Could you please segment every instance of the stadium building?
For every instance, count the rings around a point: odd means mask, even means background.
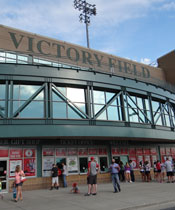
[[[163,162],[166,157],[175,158],[175,50],[157,59],[158,67],[154,67],[76,45],[0,25],[0,176],[3,190],[9,191],[14,177],[15,166],[20,164],[28,179],[24,185],[25,190],[50,187],[50,170],[53,163],[66,162],[68,171],[68,183],[75,181],[79,183],[86,183],[86,174],[89,157],[94,156],[100,167],[99,182],[109,181],[110,177],[107,172],[112,156],[126,163],[131,158],[135,164],[135,170],[137,175],[139,162],[148,160],[152,166],[154,161],[159,159]]]

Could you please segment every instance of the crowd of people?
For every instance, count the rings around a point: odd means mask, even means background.
[[[113,158],[111,163],[109,167],[109,171],[111,174],[111,178],[114,190],[114,194],[115,193],[121,192],[120,181],[124,182],[128,182],[130,183],[135,182],[134,168],[136,163],[131,160],[124,165],[122,161],[118,161]],[[170,183],[175,182],[175,176],[174,178],[175,170],[175,159],[171,160],[167,157],[165,161],[161,163],[159,160],[154,162],[154,179],[158,182],[165,182],[167,175],[167,182]],[[97,195],[97,176],[99,172],[99,166],[94,157],[92,157],[88,164],[87,182],[88,186],[88,192],[84,196]],[[54,188],[59,189],[59,176],[62,176],[63,182],[63,186],[67,188],[67,183],[66,179],[67,173],[67,168],[64,162],[61,166],[54,164],[51,170],[52,182],[50,190]],[[14,197],[14,201],[23,200],[22,193],[22,183],[23,185],[22,177],[26,177],[24,173],[21,169],[19,165],[15,168],[15,180],[13,185],[17,192]],[[140,161],[139,167],[142,180],[143,181],[149,182],[153,179],[150,172],[152,167],[148,161]],[[71,192],[74,193],[79,193],[80,191],[78,187],[77,183],[73,182]]]

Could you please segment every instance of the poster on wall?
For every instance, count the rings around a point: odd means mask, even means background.
[[[130,158],[128,159],[132,160],[132,164],[131,162],[133,168],[136,168],[137,165],[136,156],[133,155],[128,157]]]
[[[9,169],[10,172],[9,177],[14,177],[15,175],[15,169],[18,164],[22,170],[22,159],[17,159],[19,160],[9,160],[10,171]]]
[[[46,157],[48,158],[43,158],[43,176],[46,177],[51,176],[51,172],[52,166],[54,163],[54,157]]]
[[[71,157],[67,157],[67,164],[68,172],[71,173],[77,173],[78,171],[78,160],[77,156],[69,156]]]
[[[140,163],[141,161],[143,165],[143,156],[137,156],[137,167],[139,167]]]
[[[36,163],[35,158],[25,158],[24,161],[24,172],[26,176],[36,176]]]

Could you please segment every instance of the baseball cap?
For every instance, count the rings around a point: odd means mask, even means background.
[[[91,157],[91,160],[94,160],[94,157]]]

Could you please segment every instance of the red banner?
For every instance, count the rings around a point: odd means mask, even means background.
[[[127,155],[128,153],[128,149],[126,148],[121,148],[120,151],[121,155]]]
[[[97,155],[98,154],[98,150],[95,148],[89,148],[88,151],[89,155]]]
[[[129,155],[135,155],[136,153],[136,149],[134,148],[129,148]]]
[[[78,153],[80,156],[87,156],[88,154],[88,149],[86,148],[79,148]]]
[[[54,156],[54,149],[46,148],[44,148],[43,151],[43,156]]]
[[[152,148],[151,147],[150,152],[152,155],[157,155],[157,151],[156,148]]]
[[[10,159],[21,158],[23,157],[23,150],[21,149],[10,149]]]
[[[120,153],[119,148],[112,148],[112,155],[119,155]]]
[[[35,157],[36,155],[36,150],[34,149],[24,149],[24,157],[28,157],[27,158],[31,157]]]
[[[8,149],[0,149],[0,157],[8,157]]]
[[[107,149],[105,148],[100,148],[99,151],[99,155],[107,155]]]
[[[150,149],[148,148],[143,148],[143,151],[144,155],[150,155]]]
[[[136,148],[136,154],[139,155],[143,155],[143,151],[142,148]]]
[[[78,153],[77,148],[69,148],[68,151],[68,155],[78,155]]]
[[[57,148],[56,151],[56,156],[62,156],[60,157],[65,156],[66,156],[66,149],[64,148]]]

